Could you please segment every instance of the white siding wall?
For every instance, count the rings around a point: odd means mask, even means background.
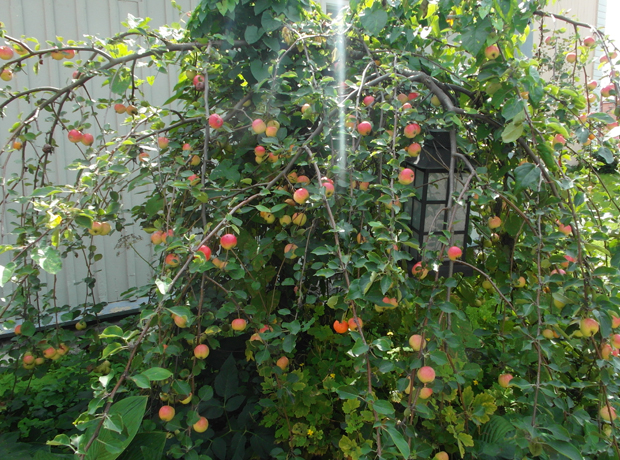
[[[155,29],[166,24],[185,22],[188,18],[186,14],[198,4],[198,0],[176,0],[183,9],[182,15],[172,6],[170,0],[2,0],[4,14],[0,18],[11,37],[36,37],[45,48],[45,40],[56,40],[56,36],[61,36],[65,40],[82,40],[85,34],[107,37],[126,30],[121,24],[129,14],[142,18],[151,17],[150,27]],[[111,302],[120,299],[120,294],[132,286],[144,285],[149,279],[149,271],[146,264],[133,251],[114,248],[121,237],[134,233],[131,228],[122,235],[117,232],[107,237],[97,237],[97,243],[104,243],[103,259],[95,264],[97,282],[95,300]],[[63,261],[63,271],[57,278],[58,305],[68,304],[77,305],[85,301],[85,287],[74,285],[86,276],[85,267],[78,259],[68,258]],[[70,80],[73,69],[64,67],[61,62],[46,58],[38,76],[30,70],[26,73],[19,73],[10,84],[15,88],[28,88],[41,85],[60,87],[65,86]],[[65,167],[78,152],[76,146],[66,141],[66,133],[59,131],[55,137],[59,145],[54,154],[58,162],[58,167],[51,178],[60,183],[72,183],[75,177],[75,171],[66,171]],[[169,76],[159,73],[153,86],[146,84],[142,86],[146,99],[155,104],[162,104],[169,96],[178,76],[172,70]],[[4,145],[9,136],[8,130],[16,120],[19,113],[33,110],[21,101],[7,108],[5,118],[0,119],[0,145]],[[0,244],[15,241],[8,233],[12,216],[0,208]],[[147,234],[136,228],[135,234],[144,237],[136,246],[142,256],[148,260],[152,256]],[[102,117],[102,121],[123,131],[118,122],[124,119],[109,109]],[[91,84],[88,89],[93,97],[110,97],[109,87],[101,88]],[[128,210],[140,200],[140,196],[134,196],[122,204]],[[3,299],[10,291],[10,286],[5,286],[4,291],[0,288],[0,310],[4,303]],[[72,103],[65,107],[67,118],[73,121],[78,119],[71,112]],[[18,171],[19,163],[15,162],[9,165],[8,174]],[[0,255],[0,264],[6,264],[8,254]],[[4,153],[0,158],[0,169],[7,158]],[[153,69],[144,69],[143,75],[155,73]],[[13,159],[18,160],[18,153],[13,153]],[[48,284],[53,283],[53,277],[48,277]]]

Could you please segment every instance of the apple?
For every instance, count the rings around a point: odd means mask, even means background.
[[[412,268],[412,274],[420,279],[424,279],[428,274],[428,269],[424,267],[423,266],[421,261],[418,261]]]
[[[568,255],[564,255],[565,261],[560,264],[562,267],[566,268],[568,267],[570,263],[576,263],[576,259],[571,256]]]
[[[165,262],[165,264],[171,267],[177,267],[180,263],[180,258],[177,254],[173,253],[166,255]]]
[[[308,111],[310,111],[307,113],[311,113],[312,112],[311,105],[307,103],[301,106],[301,113],[304,114]]]
[[[572,232],[572,227],[569,225],[565,225],[558,221],[557,226],[558,224],[558,231],[562,233],[566,236],[569,236]]]
[[[620,348],[620,334],[613,334],[610,336],[610,340],[612,344],[615,348]]]
[[[277,162],[279,158],[280,157],[272,152],[269,152],[269,153],[266,158],[267,162],[272,163],[272,164]]]
[[[2,79],[4,81],[8,81],[12,80],[13,76],[13,74],[11,70],[9,69],[3,69],[0,73],[0,79]]]
[[[520,288],[525,287],[526,283],[526,281],[525,277],[521,276],[520,276],[514,284],[516,288]]]
[[[207,261],[210,260],[212,252],[210,248],[209,247],[205,245],[202,245],[196,250],[202,253]]]
[[[490,60],[493,60],[499,57],[500,53],[499,47],[494,44],[487,47],[484,52],[486,58]]]
[[[414,351],[419,351],[425,347],[425,343],[421,335],[415,334],[410,336],[409,340],[409,344]]]
[[[87,328],[87,324],[85,320],[79,320],[75,325],[75,329],[79,331],[84,330]]]
[[[126,113],[129,115],[133,115],[131,116],[138,114],[138,110],[135,106],[130,104],[131,105],[126,106]]]
[[[612,82],[612,84],[606,85],[605,87],[601,88],[601,96],[606,97],[608,97],[615,94],[615,86]]]
[[[203,75],[196,75],[192,80],[192,84],[193,84],[196,90],[200,91],[204,90],[205,86],[205,79]]]
[[[198,175],[194,174],[193,174],[188,177],[189,184],[193,186],[198,184],[199,182],[200,184],[200,178]]]
[[[548,35],[545,39],[545,44],[550,45],[548,46],[552,46],[554,45],[556,41],[555,37],[549,36]]]
[[[298,226],[303,226],[306,224],[307,220],[307,216],[303,213],[294,213],[292,217],[292,223]]]
[[[409,101],[414,100],[419,97],[420,94],[417,92],[413,91],[409,93],[407,97]]]
[[[553,144],[555,148],[557,148],[566,144],[566,141],[564,137],[560,134],[556,134],[553,139]]]
[[[18,55],[22,56],[28,54],[28,50],[25,48],[18,44],[17,44],[13,46],[14,50]]]
[[[601,407],[599,414],[602,419],[609,422],[610,421],[615,420],[617,417],[616,411],[613,407],[605,405],[606,406]]]
[[[62,53],[64,58],[69,60],[73,58],[75,55],[75,50],[70,49],[68,50],[62,50],[61,53]]]
[[[51,347],[51,346],[42,351],[45,358],[49,359],[53,359],[57,354],[57,350],[53,347]]]
[[[233,248],[237,245],[237,238],[235,235],[231,234],[224,234],[220,239],[220,243],[222,247],[226,250],[229,250]]]
[[[236,331],[241,331],[245,330],[247,326],[247,322],[246,320],[241,318],[237,318],[232,321],[231,324],[232,329]]]
[[[397,96],[397,100],[402,104],[406,103],[408,101],[408,97],[407,95],[403,93],[399,93]]]
[[[408,103],[403,104],[402,108],[405,112],[405,110],[409,110],[412,109],[412,105],[411,104],[407,102]]]
[[[580,322],[580,330],[584,337],[590,337],[596,334],[599,330],[599,325],[597,321],[592,318],[583,318]]]
[[[224,123],[224,121],[222,117],[218,114],[211,114],[209,117],[208,121],[209,125],[212,129],[218,129],[222,127]]]
[[[168,147],[169,143],[169,139],[165,137],[158,137],[157,140],[158,145],[160,149],[163,149]]]
[[[207,358],[210,352],[210,351],[209,347],[205,344],[200,344],[195,347],[194,352],[194,356],[198,359],[203,359]]]
[[[285,371],[289,364],[289,360],[288,357],[284,356],[282,356],[277,360],[276,365],[278,367],[283,371]]]
[[[37,357],[35,360],[35,366],[38,366],[44,363],[45,361],[43,357]]]
[[[52,58],[55,60],[62,60],[64,57],[64,53],[63,55],[62,51],[56,50],[50,53]]]
[[[23,355],[22,360],[24,364],[33,365],[35,361],[35,357],[31,352],[27,352]]]
[[[497,216],[496,216],[489,218],[488,223],[489,228],[491,229],[495,229],[500,227],[502,223],[501,219]]]
[[[81,143],[87,146],[88,146],[92,145],[94,141],[94,137],[92,134],[88,133],[84,133],[82,136]]]
[[[407,125],[404,129],[404,133],[405,137],[409,138],[413,138],[419,134],[420,134],[421,130],[421,128],[419,124],[415,123],[412,123]]]
[[[422,389],[421,387],[419,394],[419,398],[424,400],[429,399],[433,392],[432,388],[424,387]]]
[[[577,55],[575,52],[571,52],[567,54],[565,58],[566,62],[571,63],[575,63],[577,59]]]
[[[367,95],[369,96],[364,97],[363,102],[364,105],[368,107],[374,103],[375,99],[373,96]]]
[[[68,132],[68,137],[69,141],[73,143],[77,143],[81,141],[83,136],[81,132],[77,129],[73,129]]]
[[[462,256],[462,251],[459,247],[455,246],[448,248],[447,254],[449,259],[454,261]]]
[[[13,58],[14,54],[14,53],[13,49],[7,46],[4,46],[0,47],[0,59],[5,60],[9,60]]]
[[[299,204],[304,204],[307,200],[309,197],[309,192],[304,188],[300,188],[294,192],[293,197],[294,201]]]
[[[491,282],[487,279],[486,279],[482,282],[482,286],[484,289],[489,291],[493,289],[493,286]]]
[[[111,231],[111,226],[108,222],[105,222],[101,223],[101,235],[104,236],[108,235]]]
[[[150,238],[152,243],[158,245],[156,244],[161,244],[165,242],[166,240],[166,236],[165,232],[161,231],[156,231],[152,233]]]
[[[18,140],[17,140],[13,142],[12,147],[13,149],[18,150],[22,148],[22,142]]]
[[[298,249],[298,246],[292,243],[290,243],[285,246],[284,251],[286,257],[288,254],[288,258],[293,259],[297,257],[296,253],[295,255],[295,250]]]
[[[199,420],[200,421],[198,421],[192,425],[192,427],[197,433],[201,433],[205,432],[208,428],[209,427],[209,423],[207,419],[205,417],[201,416]]]
[[[372,129],[372,127],[371,123],[367,121],[362,121],[364,122],[360,122],[357,126],[357,131],[361,134],[359,135],[365,136],[371,133]]]
[[[434,456],[433,460],[449,460],[449,458],[448,454],[444,451],[440,451]]]
[[[283,215],[279,220],[279,221],[282,226],[286,226],[291,224],[292,220],[291,216],[287,215]]]
[[[267,127],[265,123],[262,119],[254,119],[252,123],[252,130],[253,130],[255,134],[261,134],[265,132]]]
[[[126,112],[126,107],[125,105],[121,103],[118,103],[114,105],[114,109],[116,113],[121,114]]]
[[[271,223],[275,222],[275,217],[272,213],[268,212],[261,211],[260,214],[260,216],[264,219],[267,224],[271,224]]]
[[[595,38],[591,36],[586,36],[583,41],[583,45],[588,48],[595,46],[596,42]]]
[[[402,185],[408,185],[412,183],[413,183],[415,176],[414,171],[408,168],[403,168],[400,172],[398,176],[398,182]]]
[[[498,378],[498,383],[501,387],[506,388],[510,387],[510,382],[513,378],[514,377],[510,374],[500,374]]]
[[[586,84],[587,89],[591,91],[595,89],[598,85],[597,81],[593,80],[589,82],[588,81],[587,86]]]
[[[172,318],[174,322],[179,328],[183,328],[187,327],[187,319],[185,316],[181,316],[174,314],[172,314]]]
[[[188,143],[184,143],[182,147],[182,150],[185,151],[190,151],[192,150],[192,146]]]
[[[97,221],[93,221],[89,230],[90,235],[102,235],[103,231],[103,227],[102,223]]]
[[[551,329],[547,328],[542,331],[543,338],[544,337],[547,339],[553,339],[555,336],[554,331]]]
[[[417,371],[417,376],[420,381],[424,383],[430,383],[434,381],[435,379],[435,372],[433,368],[429,366],[424,366]]]
[[[306,185],[310,183],[310,179],[307,176],[303,175],[299,175],[297,178],[297,183]]]
[[[607,55],[602,55],[599,60],[601,64],[605,64],[605,63],[609,62],[609,59]]]
[[[347,322],[348,326],[350,330],[357,330],[358,326],[363,328],[363,323],[362,319],[358,317],[357,318],[351,317]]]
[[[333,183],[328,182],[324,182],[322,185],[322,187],[324,187],[325,196],[328,198],[334,195],[335,189]]]
[[[174,418],[175,414],[175,409],[171,406],[167,405],[160,407],[158,415],[160,419],[167,422],[172,420]]]
[[[191,159],[190,160],[190,165],[192,166],[196,166],[200,164],[201,164],[201,157],[197,155],[192,155]]]
[[[260,146],[255,147],[254,152],[257,157],[262,157],[267,153],[265,147],[258,145]]]
[[[441,104],[441,102],[437,95],[433,95],[430,100],[432,106],[439,107]]]
[[[618,316],[614,313],[612,313],[612,328],[616,328],[620,327],[620,317]]]
[[[61,343],[58,348],[57,350],[57,354],[61,356],[63,356],[67,353],[69,352],[69,348],[66,344],[62,343]]]
[[[346,333],[349,329],[348,322],[346,321],[340,321],[336,320],[333,324],[333,328],[336,333],[342,334]]]
[[[421,146],[420,144],[416,142],[417,143],[413,143],[406,148],[406,152],[412,157],[417,157],[419,154],[421,150]]]
[[[16,335],[21,335],[21,330],[22,326],[21,325],[17,325],[14,329],[15,336]]]
[[[369,182],[360,182],[359,185],[359,189],[363,191],[364,191],[368,190],[369,186]]]

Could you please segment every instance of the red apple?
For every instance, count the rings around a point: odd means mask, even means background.
[[[407,110],[412,109],[412,105],[411,104],[407,102],[408,103],[403,104],[402,108],[403,110]]]
[[[289,364],[289,360],[286,356],[282,356],[277,360],[276,365],[278,367],[282,370],[285,371]]]
[[[200,178],[198,175],[194,174],[193,174],[188,177],[189,184],[192,185],[197,185],[199,182],[200,184]]]
[[[121,114],[126,112],[126,107],[125,105],[121,103],[118,103],[114,105],[114,109],[116,113]]]
[[[589,82],[588,82],[586,86],[590,91],[594,90],[598,85],[597,81],[593,80]]]
[[[229,250],[235,247],[237,243],[237,238],[235,235],[231,234],[224,234],[220,239],[220,243],[222,247],[226,250]]]
[[[408,168],[403,168],[400,172],[398,176],[398,182],[403,185],[407,185],[413,183],[415,176],[414,171]]]
[[[188,143],[184,143],[182,147],[182,150],[185,151],[190,151],[192,150],[192,146]]]
[[[210,352],[210,351],[209,347],[205,344],[200,344],[195,347],[194,352],[194,356],[198,359],[203,359],[207,358]]]
[[[420,399],[424,400],[429,399],[433,392],[432,388],[424,387],[420,389],[419,396]]]
[[[138,108],[131,104],[126,106],[126,112],[127,114],[132,116],[138,114]]]
[[[584,46],[589,48],[595,46],[596,42],[595,38],[591,36],[587,36],[583,41]]]
[[[307,176],[303,175],[298,175],[297,178],[296,182],[299,184],[303,184],[306,185],[310,183],[310,180]]]
[[[427,275],[429,270],[424,267],[423,266],[421,261],[418,261],[412,268],[412,274],[420,279],[424,279]]]
[[[21,335],[21,328],[22,328],[21,324],[19,325],[17,325],[14,329],[15,336],[16,335]]]
[[[247,321],[241,318],[237,318],[232,321],[231,326],[233,330],[238,331],[242,331],[246,329],[247,325]]]
[[[615,420],[617,417],[616,411],[613,407],[605,405],[600,409],[599,414],[602,419],[609,422],[610,421]]]
[[[169,143],[169,139],[165,137],[158,137],[157,142],[160,149],[163,149],[168,147]]]
[[[222,127],[224,123],[224,121],[220,115],[218,114],[211,114],[209,117],[209,122],[208,120],[209,126],[213,129],[218,129]]]
[[[615,86],[612,82],[612,84],[606,85],[605,87],[601,88],[601,96],[606,97],[608,97],[615,94]]]
[[[166,256],[165,260],[165,264],[171,267],[177,267],[180,263],[180,258],[177,254],[171,253]]]
[[[500,386],[504,388],[508,388],[513,377],[511,374],[501,374],[498,378],[498,382]]]
[[[300,111],[301,109],[301,113],[304,114],[307,112],[305,111],[309,111],[309,114],[312,110],[311,109],[311,105],[307,103],[303,105],[302,104]]]
[[[411,347],[414,351],[419,351],[425,347],[425,343],[421,335],[415,334],[409,337],[409,343]]]
[[[364,191],[368,190],[369,186],[369,182],[360,182],[359,185],[359,189],[363,191]]]
[[[334,195],[335,189],[333,183],[327,182],[325,182],[321,185],[324,187],[325,191],[325,196],[328,198]]]
[[[166,235],[164,232],[160,231],[156,231],[152,233],[150,238],[152,243],[157,245],[158,244],[162,244],[166,239]]]
[[[495,229],[500,227],[502,223],[501,219],[497,216],[496,216],[489,218],[488,223],[489,228],[491,229]]]
[[[202,252],[204,256],[207,261],[211,258],[212,251],[211,250],[208,246],[204,245],[201,245],[198,249],[197,251]]]
[[[615,348],[620,348],[620,334],[613,334],[610,336],[610,340],[612,344]]]
[[[188,327],[187,326],[187,319],[185,316],[181,316],[174,314],[172,314],[172,318],[174,322],[177,327],[182,328]]]
[[[200,91],[204,90],[205,84],[205,79],[203,75],[197,75],[192,79],[192,83],[196,89]]]
[[[421,146],[419,143],[415,142],[410,145],[406,148],[407,153],[412,157],[417,157],[419,154],[421,150]]]
[[[449,458],[448,454],[444,451],[439,451],[441,452],[436,453],[433,459],[434,460],[449,460]]]
[[[461,257],[462,255],[462,251],[459,247],[453,246],[448,249],[447,253],[450,260],[455,260]]]
[[[265,132],[267,127],[265,123],[262,119],[255,119],[252,123],[252,130],[257,134],[261,134]]]
[[[69,141],[73,143],[77,143],[81,141],[83,136],[81,132],[77,129],[73,129],[68,132],[68,137]]]
[[[266,150],[265,147],[258,145],[260,146],[255,147],[254,152],[257,157],[261,157],[265,155],[266,154]]]
[[[572,63],[576,62],[577,58],[577,54],[575,52],[571,52],[567,54],[565,58],[567,63]]]
[[[558,221],[558,231],[562,233],[566,236],[569,236],[572,232],[572,227],[569,225],[565,225]]]
[[[590,337],[596,334],[599,330],[599,325],[597,321],[592,318],[583,318],[580,322],[580,330],[584,337]]]
[[[430,383],[434,381],[435,377],[435,372],[433,368],[429,366],[424,366],[417,371],[417,376],[420,381],[424,383]]]
[[[9,60],[13,58],[14,54],[14,53],[13,49],[7,46],[4,46],[0,47],[0,59],[5,60]]]
[[[309,196],[309,192],[304,188],[300,188],[294,192],[293,197],[294,201],[299,204],[303,204],[308,200]]]
[[[296,258],[298,256],[295,254],[295,250],[298,249],[298,246],[292,243],[290,243],[285,246],[284,251],[285,257],[292,259]]]
[[[497,45],[494,44],[487,47],[484,52],[487,59],[492,60],[496,59],[500,55],[500,51]]]
[[[415,123],[412,123],[407,125],[404,129],[404,133],[405,137],[409,138],[413,138],[419,134],[420,134],[421,130],[421,128],[419,124]]]
[[[419,97],[419,93],[417,92],[413,91],[408,94],[408,100],[414,100]]]
[[[92,145],[94,141],[94,137],[92,134],[88,133],[84,133],[82,136],[81,143],[87,146],[88,146]]]
[[[553,143],[554,147],[561,146],[566,144],[566,141],[564,137],[560,134],[556,134],[553,139]]]
[[[166,405],[161,407],[158,414],[160,419],[167,422],[172,420],[174,418],[175,414],[175,410],[172,406]]]
[[[565,261],[560,264],[562,267],[566,268],[568,267],[570,263],[576,263],[576,259],[573,257],[568,255],[564,255]]]
[[[374,103],[375,99],[373,96],[369,95],[365,97],[364,96],[363,103],[365,106],[369,106]]]
[[[199,420],[194,424],[192,426],[194,430],[198,433],[200,433],[204,432],[208,429],[209,425],[208,421],[205,417],[201,416]]]
[[[612,328],[616,328],[620,327],[620,317],[618,316],[614,313],[612,313]]]
[[[397,96],[397,100],[402,104],[406,103],[408,101],[408,97],[407,95],[403,93],[399,93]]]
[[[545,44],[550,45],[548,46],[552,46],[554,45],[556,41],[555,37],[549,36],[548,35],[545,39]]]
[[[364,122],[360,122],[357,126],[357,131],[363,136],[365,136],[371,133],[372,129],[372,127],[371,123],[367,121],[362,121]]]

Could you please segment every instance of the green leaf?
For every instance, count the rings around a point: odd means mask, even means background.
[[[31,337],[35,334],[36,330],[34,324],[30,321],[27,320],[22,323],[21,332],[21,334],[27,337]]]
[[[469,23],[466,29],[466,32],[462,34],[462,45],[465,51],[469,52],[470,54],[474,56],[478,55],[484,46],[492,27],[489,18],[486,18],[481,21],[473,23]]]
[[[167,379],[173,375],[169,370],[163,368],[157,367],[145,370],[142,374],[151,381],[159,381]]]
[[[369,35],[374,36],[378,35],[385,27],[387,23],[388,19],[387,13],[383,10],[376,9],[373,11],[367,8],[360,17],[360,21],[363,28],[367,31]]]
[[[583,460],[583,457],[578,449],[570,443],[561,441],[553,440],[546,440],[545,443],[555,450],[560,454],[573,460]]]
[[[74,219],[75,223],[80,226],[89,229],[92,227],[93,220],[90,216],[83,214],[79,214],[74,217]]]
[[[502,141],[505,143],[510,143],[516,141],[522,134],[524,130],[524,126],[522,122],[517,122],[513,121],[507,125],[504,129],[502,133]]]
[[[514,172],[515,176],[515,194],[523,190],[528,188],[536,190],[540,182],[541,174],[540,169],[535,165],[531,163],[525,163],[515,168]]]
[[[109,326],[101,332],[100,337],[102,338],[119,337],[123,337],[124,331],[118,326]]]
[[[508,121],[514,118],[518,114],[522,112],[524,108],[524,105],[522,100],[518,98],[514,98],[507,101],[502,110],[502,116]]]
[[[392,427],[388,427],[384,429],[388,432],[388,433],[404,459],[410,458],[410,450],[409,446],[407,442],[403,436],[396,428]]]
[[[14,262],[10,262],[5,266],[0,265],[0,287],[4,287],[5,284],[10,281],[10,280],[13,275],[16,265]]]
[[[107,357],[112,355],[119,351],[121,351],[124,347],[119,343],[115,342],[106,346],[102,353],[102,358],[107,358]]]
[[[614,158],[613,154],[611,150],[605,147],[602,147],[595,153],[599,156],[604,159],[607,164],[611,164],[614,162]]]
[[[340,399],[350,400],[353,399],[357,399],[359,395],[358,396],[358,392],[354,387],[346,385],[343,385],[336,390]]]
[[[392,405],[389,401],[380,400],[376,400],[372,405],[374,410],[378,413],[384,415],[393,416],[394,414],[394,409]]]
[[[269,78],[270,74],[269,71],[268,66],[263,65],[263,63],[259,60],[253,60],[250,65],[250,69],[252,74],[257,81],[260,82]]]
[[[128,68],[123,67],[116,72],[112,78],[111,85],[110,85],[112,92],[120,95],[124,94],[131,84],[131,80],[132,76]]]
[[[166,440],[166,433],[162,432],[141,432],[136,435],[130,444],[118,458],[118,460],[161,460]]]
[[[51,246],[44,246],[39,248],[35,248],[31,255],[33,260],[45,271],[53,275],[57,274],[62,268],[62,262],[60,252]]]
[[[247,43],[250,44],[256,43],[261,37],[265,31],[261,28],[260,30],[257,26],[251,25],[246,28],[244,35],[244,37]]]
[[[138,387],[141,388],[146,389],[150,388],[150,380],[145,376],[141,374],[139,374],[132,377],[131,378]]]
[[[558,123],[554,122],[547,122],[546,126],[551,129],[555,132],[560,134],[566,138],[570,136],[568,132],[564,126]]]

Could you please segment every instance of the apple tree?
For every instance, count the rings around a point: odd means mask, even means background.
[[[16,336],[3,346],[0,422],[13,437],[0,438],[11,450],[28,449],[40,458],[183,458],[189,459],[298,458],[618,458],[617,421],[620,332],[616,180],[600,174],[602,166],[616,164],[619,128],[601,103],[617,104],[616,50],[598,30],[563,16],[549,17],[541,0],[352,1],[339,15],[328,16],[313,3],[291,0],[202,0],[185,27],[150,28],[147,19],[131,18],[124,33],[112,38],[42,44],[3,31],[1,108],[19,102],[30,107],[12,126],[0,157],[4,172],[17,163],[18,169],[0,179],[11,241],[1,246],[0,284],[7,290],[0,313],[5,325],[17,325]],[[153,280],[125,292],[126,299],[147,298],[137,315],[110,324],[98,318],[103,306],[92,295],[103,238],[119,236],[121,250],[135,251],[134,238],[150,240],[153,253],[141,255]],[[443,135],[451,156],[450,199],[427,219],[449,218],[432,239],[421,243],[412,232],[409,202],[437,183],[419,184],[411,166]],[[56,64],[53,59],[71,61],[75,72],[68,86],[19,89],[11,85],[13,75]],[[83,305],[59,306],[55,281],[68,257],[84,263]],[[144,99],[142,89],[164,73],[179,75],[171,97],[161,106]],[[453,234],[465,206],[471,207],[466,245]],[[60,154],[71,159],[66,184],[54,180]],[[597,46],[604,56],[593,64],[607,76],[598,83],[588,74]],[[115,130],[100,121],[111,110],[124,122]],[[88,85],[109,86],[109,98],[91,97]],[[528,58],[523,43],[535,29],[539,39]],[[57,377],[64,383],[51,392],[44,384]],[[72,144],[65,152],[59,148],[61,137]]]

